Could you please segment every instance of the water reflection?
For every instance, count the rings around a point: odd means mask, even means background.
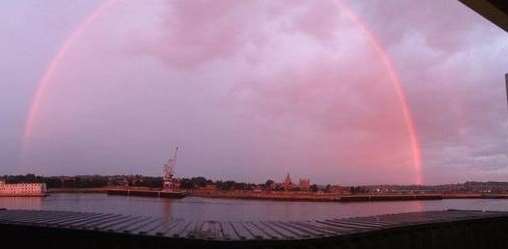
[[[41,197],[0,197],[0,208],[15,209],[29,209],[38,210],[42,209],[43,198]]]
[[[172,215],[172,211],[171,202],[172,200],[167,199],[162,201],[161,210],[162,218],[169,220],[173,218]]]
[[[233,200],[211,199],[192,197],[178,200],[138,197],[116,196],[109,196],[102,194],[54,194],[45,198],[0,198],[0,207],[12,209],[61,210],[90,212],[115,213],[130,215],[151,216],[169,219],[196,219],[219,220],[297,220],[320,219],[375,215],[380,214],[434,210],[457,209],[491,210],[508,211],[508,200],[486,200],[476,199],[454,200],[412,201],[339,203],[327,202],[281,202],[254,200]]]

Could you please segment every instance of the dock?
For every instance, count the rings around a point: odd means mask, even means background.
[[[170,219],[112,214],[56,211],[4,210],[0,209],[0,231],[3,243],[17,245],[21,248],[42,246],[46,248],[208,248],[383,248],[508,248],[508,212],[469,211],[465,210],[430,211],[338,219],[291,221],[211,221]]]
[[[138,190],[124,189],[126,190],[118,189],[112,189],[105,192],[109,195],[135,196],[144,197],[153,197],[162,198],[179,199],[184,198],[187,194],[184,192],[168,191],[164,191],[142,190]]]
[[[259,200],[282,201],[298,201],[321,202],[359,202],[382,201],[416,201],[429,200],[441,200],[445,198],[440,194],[378,194],[342,195],[330,193],[295,192],[297,193],[287,192],[233,192],[220,191],[212,192],[202,192],[194,191],[189,193],[189,196],[208,198],[229,199]]]

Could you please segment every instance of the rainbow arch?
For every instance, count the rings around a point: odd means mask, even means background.
[[[415,173],[415,184],[422,184],[423,179],[422,170],[422,162],[420,145],[412,115],[409,105],[398,74],[387,53],[373,32],[368,29],[368,25],[363,21],[341,0],[337,0],[336,3],[340,10],[354,23],[355,23],[365,36],[384,66],[395,91],[401,106],[401,110],[405,123],[413,158],[413,165]],[[52,59],[43,75],[38,82],[36,90],[30,105],[25,125],[22,141],[22,152],[26,151],[32,137],[39,110],[49,89],[51,80],[65,56],[68,50],[72,47],[73,43],[79,39],[84,31],[100,16],[104,14],[109,9],[122,0],[104,0],[92,13],[86,17],[66,39],[61,47]]]
[[[422,162],[420,145],[411,110],[409,105],[398,74],[387,53],[373,32],[369,30],[367,24],[356,15],[355,15],[351,9],[344,4],[344,2],[340,0],[336,2],[341,9],[361,30],[366,36],[369,42],[385,67],[389,78],[397,95],[400,104],[403,117],[405,121],[406,127],[408,134],[411,149],[413,156],[413,165],[415,172],[415,184],[423,184]]]
[[[46,94],[47,94],[51,80],[59,65],[74,42],[79,39],[83,32],[100,16],[108,9],[121,0],[107,0],[100,5],[78,25],[72,33],[66,38],[61,47],[52,59],[49,64],[43,75],[38,82],[34,96],[32,98],[28,114],[25,124],[23,139],[23,146],[29,143],[32,136],[38,112]]]

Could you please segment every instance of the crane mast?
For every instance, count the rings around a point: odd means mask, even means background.
[[[174,174],[179,147],[176,147],[173,156],[169,158],[163,167],[163,191],[174,191],[178,189],[178,182],[174,176],[176,174]]]

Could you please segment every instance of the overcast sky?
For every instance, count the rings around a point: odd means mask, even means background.
[[[280,181],[288,171],[294,178],[309,177],[312,182],[337,184],[414,183],[420,173],[414,169],[414,155],[401,103],[387,68],[373,42],[374,38],[394,67],[407,98],[421,149],[423,182],[431,184],[472,180],[508,180],[508,114],[503,74],[508,72],[508,34],[455,0],[408,1],[392,0],[339,1],[325,0],[235,1],[231,0],[153,1],[118,0],[97,13],[104,0],[48,0],[2,1],[0,10],[0,72],[3,77],[0,83],[0,174],[34,173],[48,175],[103,174],[133,174],[160,175],[163,164],[175,146],[181,146],[176,171],[178,176],[194,176],[260,182],[270,178]],[[98,14],[68,46],[48,81],[33,120],[31,137],[22,139],[32,100],[47,68],[72,33],[94,14]]]

